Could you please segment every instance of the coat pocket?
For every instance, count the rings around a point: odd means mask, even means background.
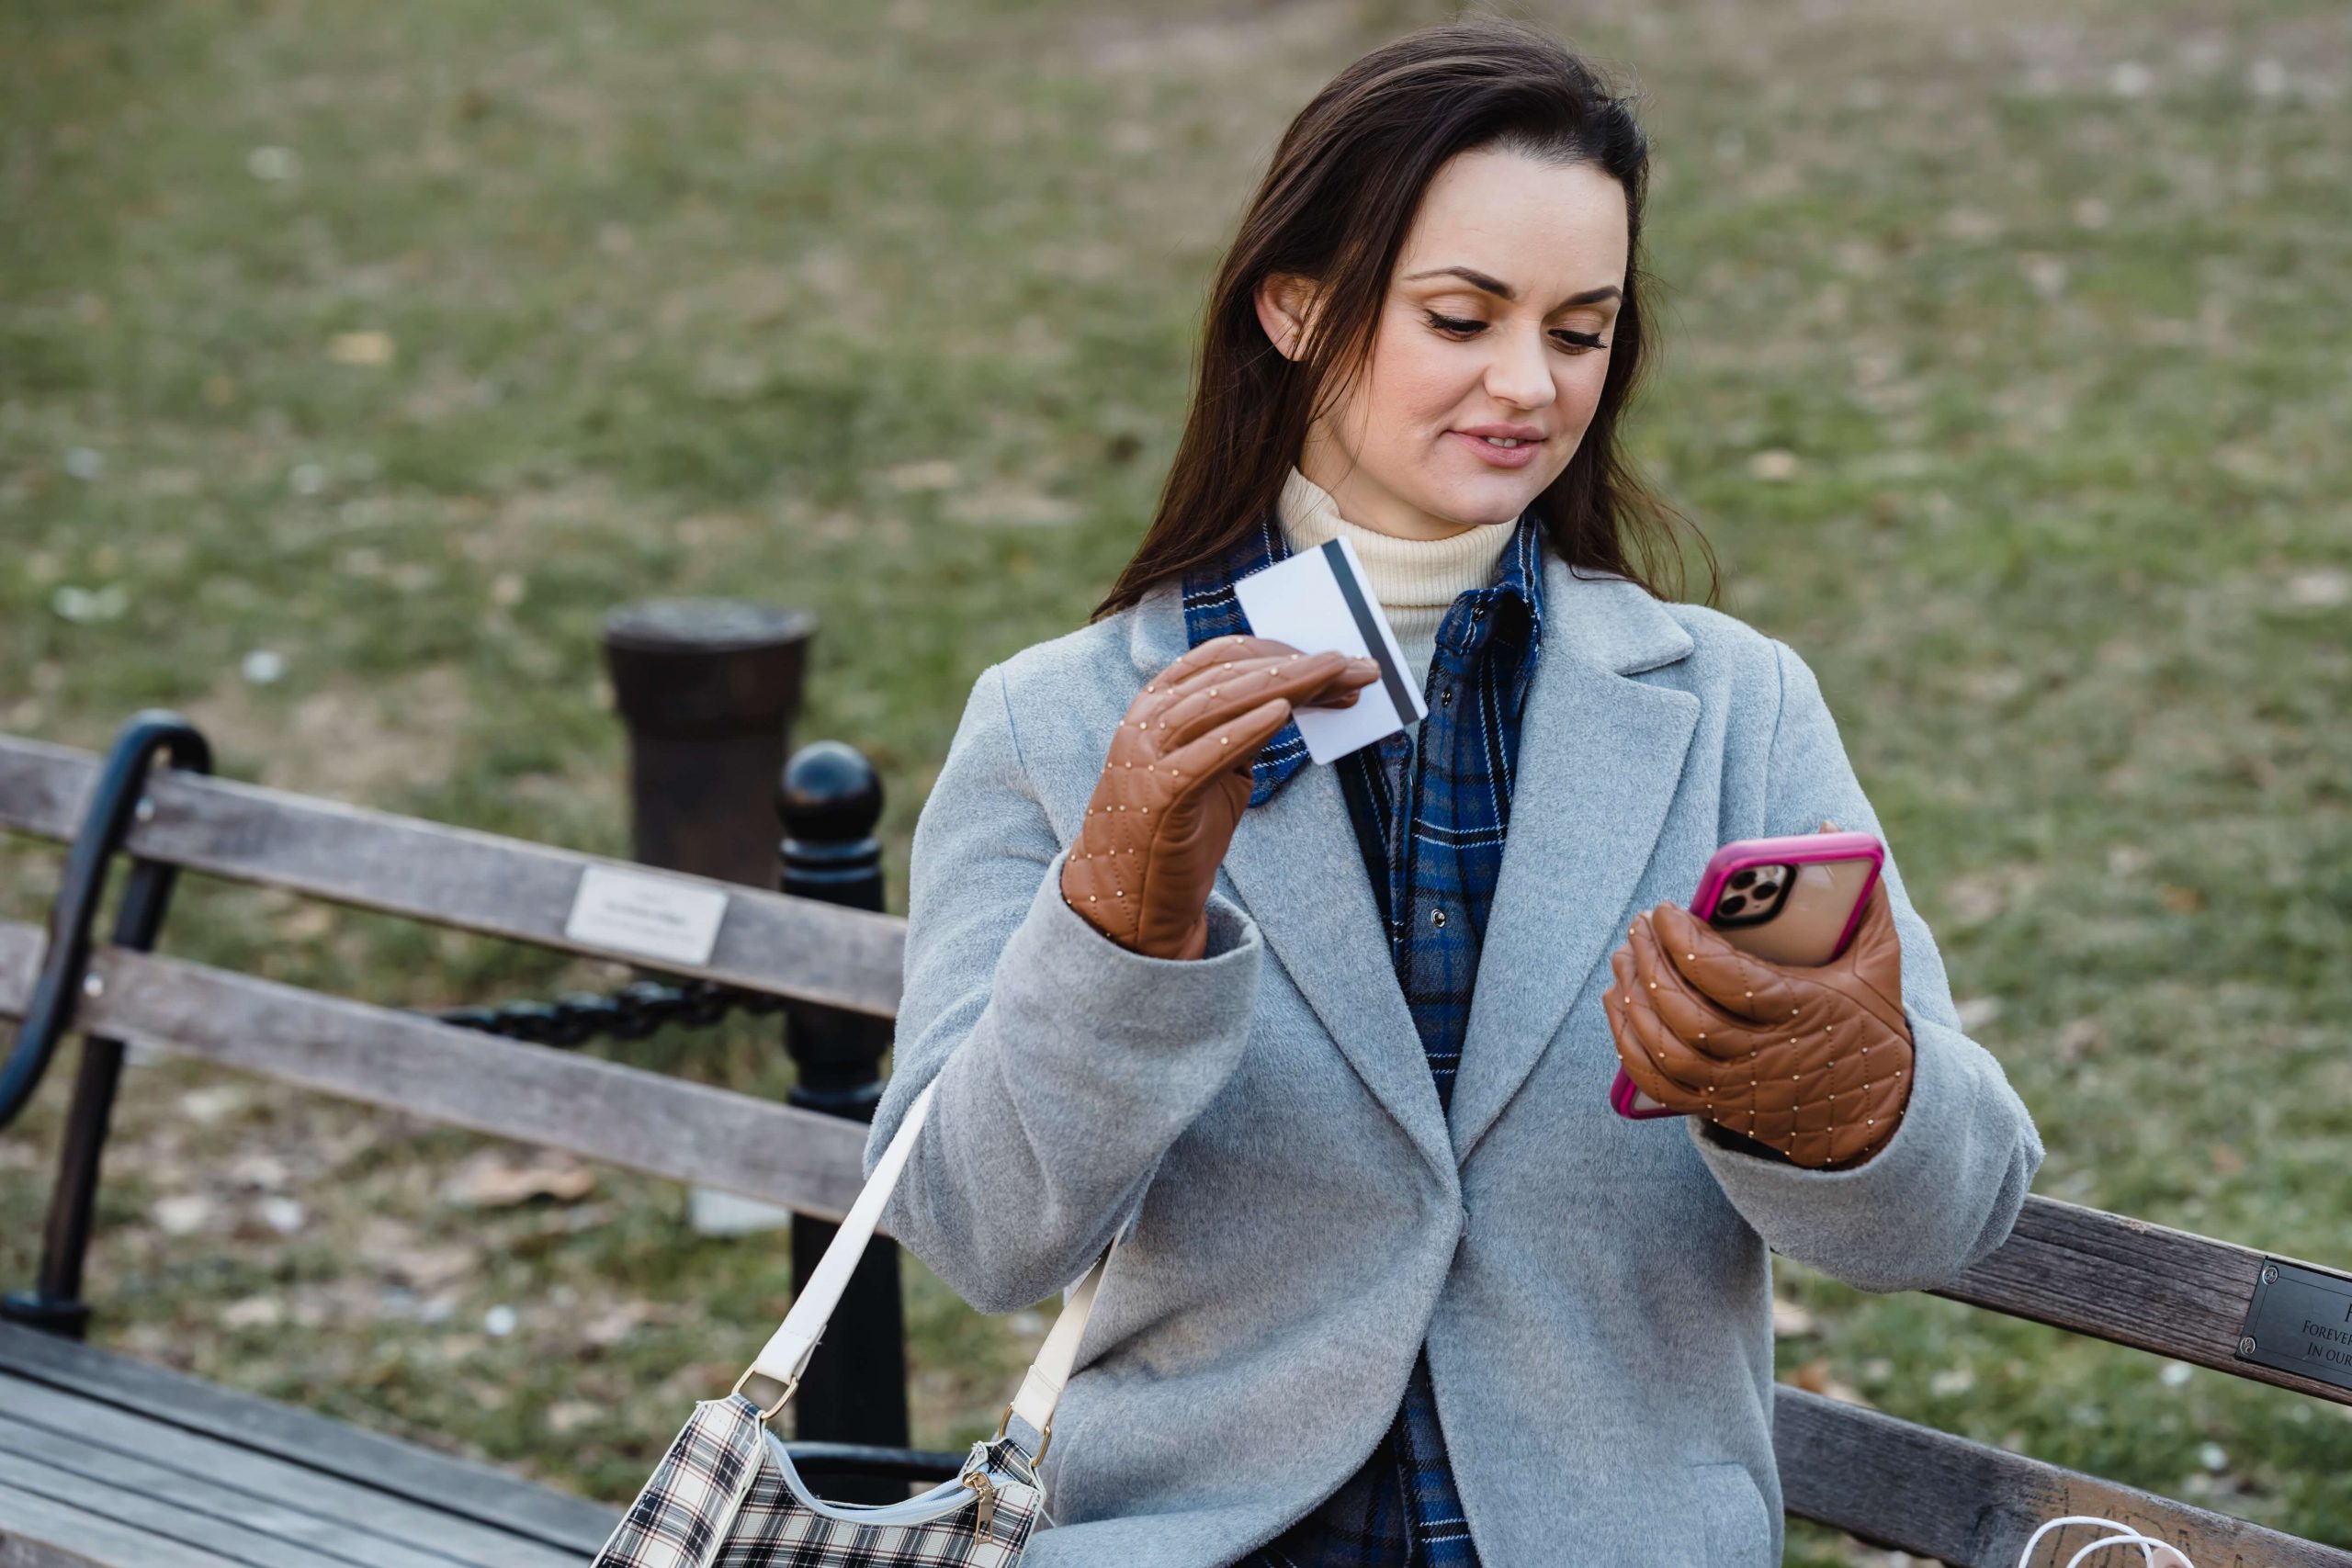
[[[1772,1530],[1764,1497],[1747,1466],[1735,1461],[1689,1467],[1686,1472],[1695,1493],[1707,1546],[1705,1568],[1770,1568]]]

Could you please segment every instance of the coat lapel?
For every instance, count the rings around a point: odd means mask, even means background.
[[[1305,766],[1265,803],[1244,813],[1223,869],[1272,952],[1358,1076],[1436,1167],[1454,1169],[1528,1076],[1631,912],[1628,904],[1666,818],[1700,711],[1695,695],[1624,678],[1688,655],[1691,637],[1642,587],[1621,578],[1578,576],[1546,550],[1544,648],[1526,694],[1508,837],[1488,919],[1449,1131],[1419,1034],[1399,987],[1335,770]],[[1139,676],[1148,680],[1188,649],[1180,591],[1163,584],[1137,604],[1129,646]]]
[[[1507,834],[1451,1106],[1452,1145],[1463,1161],[1527,1077],[1632,917],[1631,900],[1664,825],[1695,729],[1701,704],[1693,694],[1626,678],[1688,655],[1693,639],[1645,590],[1623,578],[1579,576],[1546,555],[1544,646],[1526,696]]]
[[[1397,977],[1336,770],[1328,766],[1306,766],[1266,803],[1245,813],[1224,863],[1225,872],[1291,978],[1317,1012],[1331,1039],[1377,1100],[1395,1117],[1434,1167],[1450,1171],[1456,1163],[1427,1056]]]

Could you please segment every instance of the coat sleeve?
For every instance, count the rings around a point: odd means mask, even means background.
[[[1890,844],[1883,868],[1901,949],[1903,1004],[1915,1043],[1914,1081],[1902,1122],[1883,1149],[1860,1166],[1837,1171],[1815,1170],[1747,1151],[1690,1117],[1690,1135],[1732,1202],[1774,1250],[1864,1291],[1928,1289],[1950,1280],[2007,1240],[2045,1151],[2031,1118],[1995,1056],[1962,1032],[1939,950],[1906,893]],[[1779,666],[1781,695],[1765,776],[1765,836],[1810,834],[1826,818],[1843,829],[1885,835],[1853,772],[1814,673],[1792,648],[1770,638]]]
[[[1255,923],[1224,895],[1211,894],[1205,956],[1184,962],[1138,954],[1110,941],[1067,905],[1059,890],[1066,854],[1023,767],[1002,666],[990,666],[975,686],[912,837],[902,998],[897,1018],[892,1070],[865,1155],[869,1172],[922,1086],[937,1080],[933,1104],[883,1221],[888,1229],[978,1310],[1011,1312],[1046,1298],[1082,1274],[1136,1208],[1163,1154],[1233,1075],[1250,1034],[1264,948]]]

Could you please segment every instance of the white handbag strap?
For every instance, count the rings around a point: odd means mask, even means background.
[[[934,1084],[922,1089],[785,1319],[736,1385],[738,1390],[755,1373],[782,1384],[783,1393],[762,1415],[771,1419],[791,1395],[873,1235],[926,1119]],[[1072,1370],[1109,1255],[1107,1250],[1071,1292],[1008,1410],[1041,1433],[1040,1458],[1062,1390]]]
[[[1077,1355],[1110,1254],[1107,1249],[1068,1295],[1063,1307],[1009,1406],[1008,1416],[1019,1416],[1042,1436],[1035,1458],[1042,1459],[1045,1440],[1050,1439],[1053,1416]]]

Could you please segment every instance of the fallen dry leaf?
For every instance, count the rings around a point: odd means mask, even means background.
[[[651,1303],[626,1301],[609,1304],[586,1320],[579,1330],[580,1337],[591,1346],[608,1348],[621,1341],[639,1326],[657,1316],[657,1310]]]
[[[675,1404],[689,1401],[723,1397],[724,1392],[732,1386],[741,1371],[741,1366],[732,1362],[706,1361],[685,1365],[662,1381],[652,1393],[655,1399]]]
[[[952,460],[930,459],[895,465],[885,471],[885,479],[897,491],[907,491],[953,489],[961,482],[960,469]]]
[[[1808,1392],[1864,1408],[1876,1408],[1858,1390],[1836,1377],[1826,1358],[1815,1358],[1792,1371],[1788,1381]]]
[[[1972,1032],[1995,1021],[2004,1010],[2004,1004],[1999,997],[1981,996],[1955,999],[1955,1011],[1963,1032]]]
[[[464,1244],[439,1246],[428,1241],[417,1226],[389,1214],[379,1213],[368,1215],[352,1247],[354,1256],[401,1281],[426,1289],[446,1282],[470,1269],[475,1249]]]
[[[603,1406],[583,1400],[561,1400],[550,1404],[546,1411],[544,1419],[549,1431],[558,1436],[565,1436],[592,1422],[603,1414]]]
[[[479,1253],[470,1246],[456,1245],[402,1247],[375,1255],[391,1275],[420,1293],[432,1293],[473,1273],[479,1262]]]
[[[230,1328],[260,1328],[276,1327],[284,1322],[287,1314],[285,1303],[277,1298],[269,1296],[251,1296],[231,1303],[221,1310],[220,1321],[222,1326]]]
[[[356,366],[379,367],[390,364],[397,354],[395,341],[390,333],[376,329],[336,333],[331,338],[328,350],[330,357],[339,363]]]
[[[216,1123],[243,1110],[248,1101],[248,1092],[241,1087],[231,1085],[213,1085],[191,1090],[180,1097],[180,1110],[190,1119],[203,1124]]]
[[[2352,601],[2352,573],[2330,569],[2321,569],[2297,573],[2290,578],[2287,586],[2287,597],[2290,603],[2301,606],[2331,607]]]
[[[260,1150],[248,1150],[235,1156],[228,1161],[225,1171],[227,1178],[234,1183],[266,1192],[282,1191],[288,1186],[291,1173],[286,1162],[275,1155]]]
[[[217,1208],[212,1200],[201,1194],[178,1194],[159,1199],[152,1207],[151,1213],[157,1227],[171,1235],[188,1235],[205,1228],[212,1219]]]
[[[2060,1032],[2055,1043],[2055,1054],[2061,1062],[2073,1064],[2086,1055],[2095,1055],[2104,1050],[2107,1042],[2103,1027],[2096,1018],[2086,1016],[2071,1021]]]
[[[498,1151],[486,1151],[469,1159],[443,1190],[449,1201],[469,1208],[510,1207],[540,1198],[564,1202],[577,1201],[594,1190],[597,1179],[594,1167],[551,1151],[521,1156]]]

